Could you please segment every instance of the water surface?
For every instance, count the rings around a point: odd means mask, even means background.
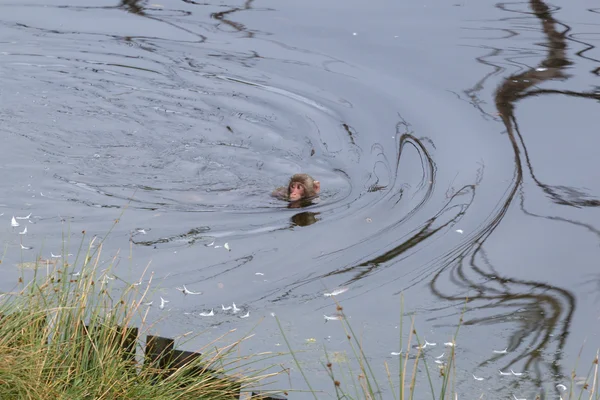
[[[349,287],[339,298],[356,331],[362,335],[375,372],[385,380],[384,360],[396,371],[399,332],[400,294],[404,294],[407,319],[416,312],[416,329],[433,345],[424,351],[431,366],[453,334],[467,297],[466,313],[457,344],[457,391],[470,399],[498,392],[502,398],[556,398],[558,383],[567,384],[581,346],[586,364],[598,345],[599,322],[597,261],[600,253],[596,164],[600,62],[600,10],[581,0],[559,7],[543,0],[507,3],[477,2],[316,1],[284,2],[267,0],[227,1],[49,1],[0,2],[0,119],[4,133],[2,231],[4,246],[2,290],[11,290],[21,273],[14,263],[62,254],[63,232],[75,251],[82,236],[104,235],[118,219],[103,247],[103,265],[116,260],[115,275],[134,283],[148,265],[156,288],[150,314],[165,337],[209,328],[211,338],[235,328],[244,333],[264,318],[245,351],[282,351],[282,339],[271,313],[278,314],[294,347],[308,351],[300,356],[322,398],[334,398],[321,365],[323,342],[332,351],[348,351],[339,323],[322,318],[335,312],[335,302],[322,294],[336,287]],[[305,209],[292,209],[267,195],[296,172],[307,172],[322,182],[321,202]],[[300,374],[294,369],[275,386],[306,389]],[[220,308],[234,302],[243,309],[237,315]],[[182,285],[203,295],[184,295],[176,289]],[[498,374],[511,369],[525,374],[519,377]],[[161,296],[170,301],[164,310],[156,307]],[[11,216],[23,217],[30,215],[11,228]],[[213,318],[197,315],[215,309]]]

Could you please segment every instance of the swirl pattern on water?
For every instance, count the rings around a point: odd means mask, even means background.
[[[417,137],[403,139],[400,132],[370,137],[357,129],[345,113],[356,106],[347,99],[290,76],[277,76],[279,65],[293,65],[314,70],[313,65],[294,59],[299,49],[286,47],[292,59],[265,59],[255,52],[239,51],[213,34],[223,27],[206,24],[190,27],[191,10],[137,7],[128,2],[123,5],[140,18],[124,14],[119,7],[72,6],[43,8],[49,15],[38,20],[34,5],[7,6],[2,23],[9,39],[2,54],[4,93],[11,98],[10,106],[2,111],[2,119],[10,122],[7,130],[18,138],[13,145],[14,156],[33,158],[44,166],[46,178],[35,187],[43,196],[103,208],[115,208],[131,200],[130,210],[168,211],[212,213],[218,210],[220,216],[206,216],[204,226],[210,226],[210,232],[239,233],[252,226],[251,232],[264,232],[283,227],[271,219],[280,219],[282,204],[265,195],[293,174],[302,170],[325,182],[321,203],[310,212],[327,213],[329,220],[343,218],[359,209],[373,212],[381,201],[398,203],[407,192],[412,196],[424,189],[430,197],[434,182],[430,172],[418,179],[417,159],[405,165],[405,170],[417,172],[413,189],[398,180],[399,153],[406,140],[413,142],[420,153],[426,149]],[[186,228],[165,226],[155,230],[144,244],[166,243],[165,238],[181,238]],[[342,83],[352,75],[333,73],[331,57],[304,52],[322,65],[327,76],[337,75]],[[81,14],[93,16],[102,28],[89,28]],[[251,215],[269,213],[273,216],[265,226]],[[110,23],[135,19],[135,30],[125,23],[116,29]],[[212,14],[220,22],[226,21],[227,12]],[[401,212],[412,215],[419,206]],[[244,25],[228,24],[241,31]],[[302,224],[297,217],[292,226]]]
[[[411,293],[418,309],[427,312],[425,327],[436,333],[451,331],[440,322],[455,317],[465,296],[470,296],[466,325],[483,325],[499,321],[512,327],[514,322],[497,308],[518,311],[517,329],[493,335],[497,342],[509,344],[512,356],[489,357],[489,342],[478,343],[477,366],[536,369],[535,379],[541,382],[549,371],[559,377],[560,370],[541,360],[552,335],[560,334],[557,349],[563,348],[575,308],[574,294],[562,286],[525,277],[509,268],[515,260],[494,258],[492,235],[508,241],[514,234],[498,235],[499,227],[515,204],[529,217],[565,222],[598,235],[598,229],[565,213],[555,216],[527,204],[533,186],[554,204],[573,208],[598,207],[598,198],[581,190],[582,185],[552,184],[536,169],[514,115],[514,104],[525,97],[555,94],[598,100],[597,92],[541,88],[541,83],[566,78],[562,68],[575,64],[564,53],[566,39],[585,47],[576,53],[593,75],[598,71],[589,34],[560,32],[552,15],[560,10],[541,1],[495,4],[498,20],[475,40],[506,40],[510,53],[500,46],[475,49],[473,58],[485,68],[475,85],[459,66],[449,65],[440,77],[421,68],[430,61],[419,49],[420,42],[395,41],[394,35],[368,42],[361,32],[345,32],[356,44],[337,34],[351,24],[323,21],[322,4],[308,2],[312,24],[338,38],[333,45],[312,46],[312,32],[296,42],[283,34],[298,5],[289,4],[267,26],[259,23],[276,11],[248,0],[234,6],[173,0],[160,7],[127,0],[115,7],[88,5],[42,7],[34,5],[2,6],[0,70],[1,121],[9,135],[7,207],[35,210],[31,239],[57,235],[56,220],[68,220],[75,227],[101,233],[121,208],[131,202],[110,243],[118,249],[130,238],[135,255],[131,275],[119,268],[120,277],[134,281],[149,259],[166,292],[176,326],[201,324],[223,329],[241,322],[233,315],[219,312],[221,305],[236,301],[254,315],[270,310],[289,312],[307,330],[316,329],[314,321],[333,306],[322,290],[342,285],[351,287],[343,298],[376,321],[380,337],[397,337],[389,317],[397,312],[397,294]],[[290,209],[267,194],[300,170],[323,181],[322,202],[305,209]],[[513,49],[512,38],[532,29],[519,26],[523,15],[545,35],[551,49],[537,72],[522,60],[533,57],[530,49]],[[191,300],[173,290],[182,284],[205,293]],[[394,50],[380,66],[373,48],[380,45]],[[200,319],[190,313],[209,308],[217,311],[214,319]],[[495,93],[483,93],[490,81],[502,78]],[[454,91],[453,80],[474,85],[463,92]],[[440,59],[457,56],[438,48],[433,53]],[[10,245],[18,249],[15,231],[9,234]],[[435,20],[451,33],[446,17]],[[524,340],[533,337],[533,346],[526,348]],[[419,61],[404,62],[410,55]]]
[[[48,52],[42,56],[23,49],[20,42],[4,54],[8,60],[6,72],[17,77],[6,90],[15,93],[10,109],[4,112],[23,116],[23,126],[15,134],[24,135],[43,151],[44,163],[62,166],[55,171],[56,177],[97,191],[102,195],[93,199],[84,191],[80,196],[94,203],[111,203],[105,196],[126,198],[134,187],[139,189],[134,201],[144,207],[187,209],[195,210],[222,206],[239,210],[267,205],[264,200],[257,200],[292,173],[302,169],[328,182],[328,193],[347,192],[348,184],[334,169],[345,169],[333,157],[337,154],[356,150],[331,111],[315,102],[302,101],[300,96],[281,90],[276,95],[266,86],[242,84],[242,80],[205,71],[209,68],[178,67],[170,60],[152,59],[152,53],[166,54],[156,44],[151,51],[143,45],[125,46],[111,38],[99,44],[107,49],[70,57],[67,46],[72,45],[74,54],[83,40],[67,43],[57,34],[57,43],[48,43]],[[35,123],[24,122],[31,114],[30,102],[37,104]],[[308,157],[314,148],[318,149],[317,157]],[[28,92],[37,93],[17,101]],[[121,54],[117,52],[119,47],[125,48]]]

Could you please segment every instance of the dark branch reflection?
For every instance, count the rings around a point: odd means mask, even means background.
[[[226,18],[228,15],[240,11],[247,10],[251,9],[252,4],[254,0],[246,0],[243,7],[235,7],[231,9],[224,11],[211,14],[211,17],[220,21],[235,29],[236,31],[241,32],[246,32],[246,37],[250,38],[254,37],[254,32],[247,30],[244,24]]]
[[[408,238],[398,239],[398,244],[386,252],[361,263],[339,268],[332,271],[299,280],[287,286],[284,292],[272,301],[280,301],[289,296],[295,289],[327,277],[350,274],[353,276],[342,284],[346,285],[358,281],[376,272],[392,267],[395,263],[388,263],[445,229],[465,214],[473,199],[474,185],[465,187],[455,193],[441,209],[438,213],[423,223],[421,227],[410,233]],[[394,177],[394,181],[398,180],[401,159],[407,146],[414,148],[420,156],[422,172],[421,181],[417,188],[420,195],[419,201],[406,215],[386,226],[361,242],[352,244],[354,246],[385,235],[401,225],[417,213],[425,205],[432,194],[435,186],[436,165],[424,142],[430,140],[426,138],[417,138],[409,130],[409,124],[400,116],[400,120],[396,126],[396,136],[398,140],[398,147],[394,164],[389,168]],[[400,202],[403,192],[403,188],[395,189],[393,185],[381,188],[388,189],[384,198],[394,206]],[[374,145],[372,150],[381,154],[387,164],[388,162],[379,145]],[[460,198],[466,194],[468,198],[468,202],[461,202]],[[342,248],[337,252],[343,252],[349,248]]]
[[[576,305],[574,294],[564,289],[541,282],[504,277],[489,258],[483,247],[486,240],[496,227],[516,196],[521,195],[521,208],[526,214],[569,223],[585,228],[597,235],[599,231],[591,225],[558,217],[536,215],[525,210],[522,190],[523,176],[525,167],[537,185],[554,203],[574,207],[597,207],[600,203],[599,199],[591,198],[578,189],[561,185],[552,185],[542,182],[535,174],[515,113],[516,103],[525,98],[552,94],[600,100],[600,94],[594,91],[584,92],[539,89],[539,85],[548,80],[567,80],[566,67],[573,64],[566,55],[569,27],[553,18],[553,10],[543,0],[531,0],[528,5],[541,25],[546,41],[547,54],[544,60],[537,66],[507,77],[497,89],[495,97],[496,106],[513,148],[515,160],[515,174],[510,188],[510,192],[495,220],[480,237],[474,241],[471,248],[458,254],[451,269],[438,271],[430,285],[434,294],[445,300],[458,301],[469,295],[468,315],[476,314],[480,309],[485,311],[485,317],[473,317],[465,321],[466,325],[497,324],[512,321],[518,325],[508,338],[508,353],[495,355],[481,364],[502,361],[501,369],[507,369],[523,360],[525,371],[531,372],[530,379],[541,391],[541,399],[546,397],[543,384],[549,380],[549,375],[556,380],[554,386],[564,377],[560,364]],[[443,272],[448,272],[450,281],[461,289],[459,294],[445,294],[440,286],[449,279]],[[483,86],[481,81],[468,93],[474,104],[478,104],[477,93]],[[494,49],[489,56],[500,54],[500,49]],[[487,65],[492,64],[496,72],[500,67],[486,60]],[[506,9],[499,5],[505,11],[520,12]],[[552,358],[547,356],[553,352]]]
[[[125,10],[131,13],[169,25],[179,30],[183,31],[199,38],[198,42],[200,43],[205,41],[206,37],[203,35],[186,28],[180,25],[167,20],[166,18],[160,18],[152,15],[144,10],[146,10],[147,0],[121,0],[120,4],[117,7]],[[182,14],[186,16],[190,15],[190,13],[186,11],[181,11]],[[154,9],[155,12],[158,9]]]
[[[144,11],[144,5],[147,1],[146,0],[142,1],[138,0],[121,0],[119,7],[123,8],[128,11],[135,14],[141,15],[145,15]]]

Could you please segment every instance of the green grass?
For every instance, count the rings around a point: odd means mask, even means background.
[[[235,354],[239,346],[248,336],[221,347],[217,345],[222,337],[197,350],[202,356],[181,368],[174,369],[167,374],[150,364],[141,362],[143,351],[139,340],[132,351],[127,345],[129,339],[125,330],[118,327],[133,327],[140,322],[139,339],[154,333],[151,326],[145,326],[148,307],[142,306],[151,284],[145,287],[130,285],[120,290],[110,290],[111,281],[106,278],[111,270],[98,271],[102,245],[95,248],[92,241],[83,252],[83,241],[74,263],[75,268],[63,262],[37,261],[34,278],[25,284],[22,279],[14,291],[0,296],[0,399],[6,400],[39,399],[234,399],[243,390],[259,386],[280,373],[253,369],[252,364],[267,360],[277,354],[267,353],[244,357]],[[156,380],[157,373],[163,373],[162,379]],[[71,275],[76,270],[81,271],[80,276]],[[119,297],[114,297],[113,292],[120,292]]]

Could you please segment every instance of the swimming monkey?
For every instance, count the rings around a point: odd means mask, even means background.
[[[313,179],[309,174],[296,174],[291,177],[287,187],[280,187],[273,191],[272,196],[282,200],[293,202],[298,202],[301,200],[310,200],[316,197],[320,191],[320,182]]]

